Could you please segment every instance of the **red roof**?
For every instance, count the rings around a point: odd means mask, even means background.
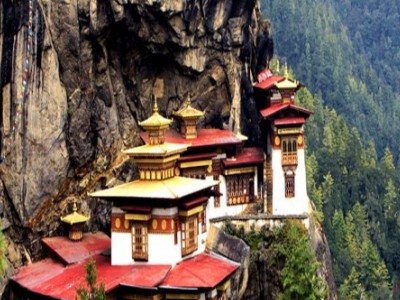
[[[36,294],[59,299],[75,299],[77,287],[85,284],[85,265],[88,260],[66,267],[49,259],[47,259],[21,268],[17,274],[10,279],[27,290]],[[144,288],[155,287],[159,285],[171,269],[170,265],[141,265],[119,266],[111,266],[110,258],[100,255],[96,255],[92,257],[94,259],[98,275],[97,280],[98,283],[104,283],[106,292],[109,292],[120,285],[133,287]]]
[[[229,261],[215,257],[205,253],[203,253],[191,258],[183,261],[179,263],[171,270],[162,284],[162,287],[177,288],[213,288],[221,283],[240,267],[240,266]]]
[[[247,148],[243,148],[243,151],[234,158],[236,159],[227,159],[223,160],[223,165],[226,167],[253,165],[262,163],[264,159],[264,154],[262,148],[256,147],[249,147]]]
[[[287,118],[283,118],[274,120],[274,125],[278,126],[281,125],[295,125],[304,124],[305,122],[305,118],[303,117],[289,117]]]
[[[111,247],[110,238],[105,234],[101,232],[95,233],[85,233],[83,238],[80,242],[75,242],[70,240],[66,237],[53,237],[43,238],[42,241],[48,248],[60,258],[62,262],[68,265],[71,264],[82,261],[95,254],[101,253]]]
[[[275,75],[268,69],[266,69],[264,70],[258,74],[258,84],[257,82],[254,86],[257,88],[263,89],[267,90],[274,86],[275,83],[278,82],[282,81],[286,78],[283,76]]]
[[[273,105],[267,108],[261,110],[260,112],[263,117],[266,118],[270,117],[279,112],[284,110],[289,109],[297,111],[306,115],[307,118],[312,112],[306,109],[291,103],[284,103],[286,104],[280,103],[282,104]]]
[[[210,146],[214,146],[233,145],[243,143],[234,133],[229,130],[213,129],[197,129],[197,137],[193,139],[186,139],[180,135],[177,131],[171,129],[166,131],[165,136],[165,142],[183,144],[190,144],[189,148],[197,148]],[[143,140],[148,144],[148,133],[143,131],[140,135]]]

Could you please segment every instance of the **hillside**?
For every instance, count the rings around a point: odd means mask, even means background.
[[[357,16],[358,10],[351,9],[359,1],[346,1],[346,8],[336,9],[344,3],[337,1],[337,7],[322,1],[281,2],[277,1],[264,1],[263,10],[265,17],[271,20],[276,52],[280,59],[288,62],[297,78],[306,84],[310,91],[305,91],[299,96],[303,104],[315,112],[306,127],[308,150],[308,193],[321,213],[333,256],[336,280],[340,293],[345,300],[366,292],[371,299],[388,299],[392,290],[398,295],[398,278],[400,270],[400,261],[397,253],[400,246],[400,220],[397,212],[400,208],[399,189],[399,127],[394,125],[398,121],[399,101],[396,92],[397,87],[389,85],[392,79],[381,74],[383,64],[396,70],[395,58],[392,63],[380,55],[380,65],[374,62],[377,58],[377,48],[369,48],[366,39],[371,39],[372,32],[363,26],[368,22]],[[389,6],[374,4],[378,1],[369,1],[365,5],[360,3],[361,9],[384,13],[380,8]],[[364,38],[357,41],[353,39],[355,30]],[[383,44],[381,51],[388,48]],[[388,24],[382,26],[392,27]]]
[[[389,147],[393,152],[396,164],[398,161],[400,130],[398,126],[394,126],[400,115],[400,102],[398,96],[394,91],[398,88],[388,85],[390,81],[382,72],[382,68],[374,62],[371,55],[367,55],[368,50],[361,51],[360,48],[367,48],[357,44],[352,38],[352,31],[342,21],[340,15],[331,4],[316,0],[296,1],[291,0],[284,3],[277,1],[263,1],[263,12],[266,18],[271,20],[276,52],[278,56],[291,65],[296,75],[315,95],[319,95],[326,105],[335,109],[338,113],[343,115],[350,127],[356,127],[359,131],[365,145],[370,140],[374,141],[379,157],[383,154],[385,148]],[[385,65],[395,67],[391,60],[385,60]],[[360,33],[371,34],[367,27]],[[351,8],[345,11],[353,11]]]

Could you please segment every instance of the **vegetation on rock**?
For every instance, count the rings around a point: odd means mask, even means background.
[[[294,221],[287,221],[280,227],[270,231],[263,227],[261,231],[256,232],[253,225],[248,233],[242,227],[236,228],[232,223],[227,222],[224,227],[225,232],[243,239],[251,247],[251,267],[259,272],[251,272],[252,276],[261,279],[266,275],[261,272],[270,274],[267,279],[266,288],[259,288],[257,295],[249,287],[247,292],[246,299],[323,299],[327,292],[323,282],[318,273],[318,264],[311,249],[308,233],[305,228],[301,223]]]
[[[390,299],[392,281],[399,276],[400,260],[397,253],[400,246],[400,221],[398,213],[400,206],[398,194],[400,187],[400,179],[393,160],[390,150],[386,147],[382,158],[378,159],[377,152],[373,141],[362,142],[359,131],[355,128],[349,129],[343,117],[337,114],[335,110],[322,106],[320,98],[314,97],[305,89],[298,93],[300,103],[314,111],[314,115],[310,119],[306,126],[307,152],[307,177],[308,193],[323,217],[323,221],[333,257],[333,264],[336,281],[340,293],[343,299],[352,299],[351,295],[363,292],[364,298],[381,299]]]

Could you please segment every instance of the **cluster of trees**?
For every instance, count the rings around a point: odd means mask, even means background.
[[[343,117],[339,116],[334,109],[323,107],[320,100],[312,95],[306,88],[298,92],[298,102],[315,112],[306,125],[307,160],[306,158],[308,194],[315,204],[325,228],[332,254],[336,281],[343,299],[360,299],[353,297],[363,294],[365,299],[390,299],[392,283],[400,276],[400,221],[400,177],[395,165],[392,153],[386,147],[382,157],[378,159],[374,142],[362,140],[356,128],[349,129]]]
[[[337,113],[343,116],[350,128],[355,127],[359,130],[362,140],[374,140],[378,154],[381,157],[386,146],[392,150],[397,165],[399,164],[400,136],[400,127],[395,125],[400,116],[400,100],[397,92],[399,88],[397,84],[400,77],[388,80],[387,72],[382,72],[385,65],[398,70],[400,65],[396,63],[393,57],[397,55],[398,49],[397,43],[392,43],[385,59],[379,55],[381,49],[378,42],[373,50],[369,48],[370,41],[379,41],[386,33],[369,30],[372,25],[366,20],[361,21],[367,10],[371,10],[375,24],[382,23],[379,28],[386,27],[397,28],[400,23],[387,23],[388,20],[395,20],[399,18],[397,8],[390,12],[386,8],[378,14],[374,9],[378,5],[371,5],[377,0],[370,0],[362,2],[362,9],[353,12],[354,3],[362,0],[348,0],[344,2],[349,4],[351,8],[344,6],[340,9],[336,9],[344,3],[338,0],[332,1],[314,0],[294,1],[261,0],[264,16],[271,20],[275,48],[275,52],[291,66],[299,79],[308,87],[313,94],[324,100],[324,104],[335,109]],[[350,30],[342,20],[341,15],[347,14],[348,23],[359,21],[360,25],[355,30],[359,31],[361,35],[358,43]],[[394,1],[387,1],[378,8],[393,5],[399,5]],[[383,17],[384,23],[380,17],[387,13],[392,17]],[[398,33],[392,40],[400,41]],[[380,64],[375,63],[377,59],[381,60]],[[392,86],[387,83],[395,82]],[[363,9],[363,14],[358,14]],[[395,72],[390,73],[395,76]]]
[[[395,92],[400,92],[400,87],[397,83],[400,78],[400,6],[398,1],[355,0],[349,0],[343,1],[335,0],[330,2],[332,3],[337,13],[348,30],[349,36],[352,37],[352,42],[357,52],[363,54],[371,63],[378,76],[392,87]]]
[[[280,299],[284,300],[289,299],[322,299],[327,295],[327,290],[322,279],[318,273],[318,264],[310,245],[309,235],[303,224],[297,221],[287,221],[282,227],[276,228],[270,231],[263,228],[257,233],[252,225],[250,232],[245,232],[244,226],[237,228],[228,221],[224,227],[225,232],[238,237],[245,241],[251,248],[251,263],[250,270],[257,264],[256,270],[262,269],[261,273],[270,273],[266,276],[269,283],[268,291],[264,295],[262,292],[258,295],[245,295],[245,298],[258,299]],[[258,276],[252,272],[252,279]],[[264,274],[257,274],[262,278]]]

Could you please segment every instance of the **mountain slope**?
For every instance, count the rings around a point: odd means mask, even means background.
[[[349,126],[358,128],[364,144],[373,139],[380,157],[386,146],[390,147],[395,155],[395,160],[398,160],[400,128],[394,125],[400,116],[400,107],[399,100],[392,88],[379,78],[376,71],[373,67],[373,61],[369,61],[367,56],[357,51],[349,37],[349,31],[343,24],[339,15],[331,4],[316,0],[306,0],[301,2],[290,0],[284,2],[273,0],[263,2],[263,14],[271,20],[276,53],[291,65],[299,79],[306,84],[310,91],[324,99],[325,104],[336,109],[338,113],[343,115]]]

